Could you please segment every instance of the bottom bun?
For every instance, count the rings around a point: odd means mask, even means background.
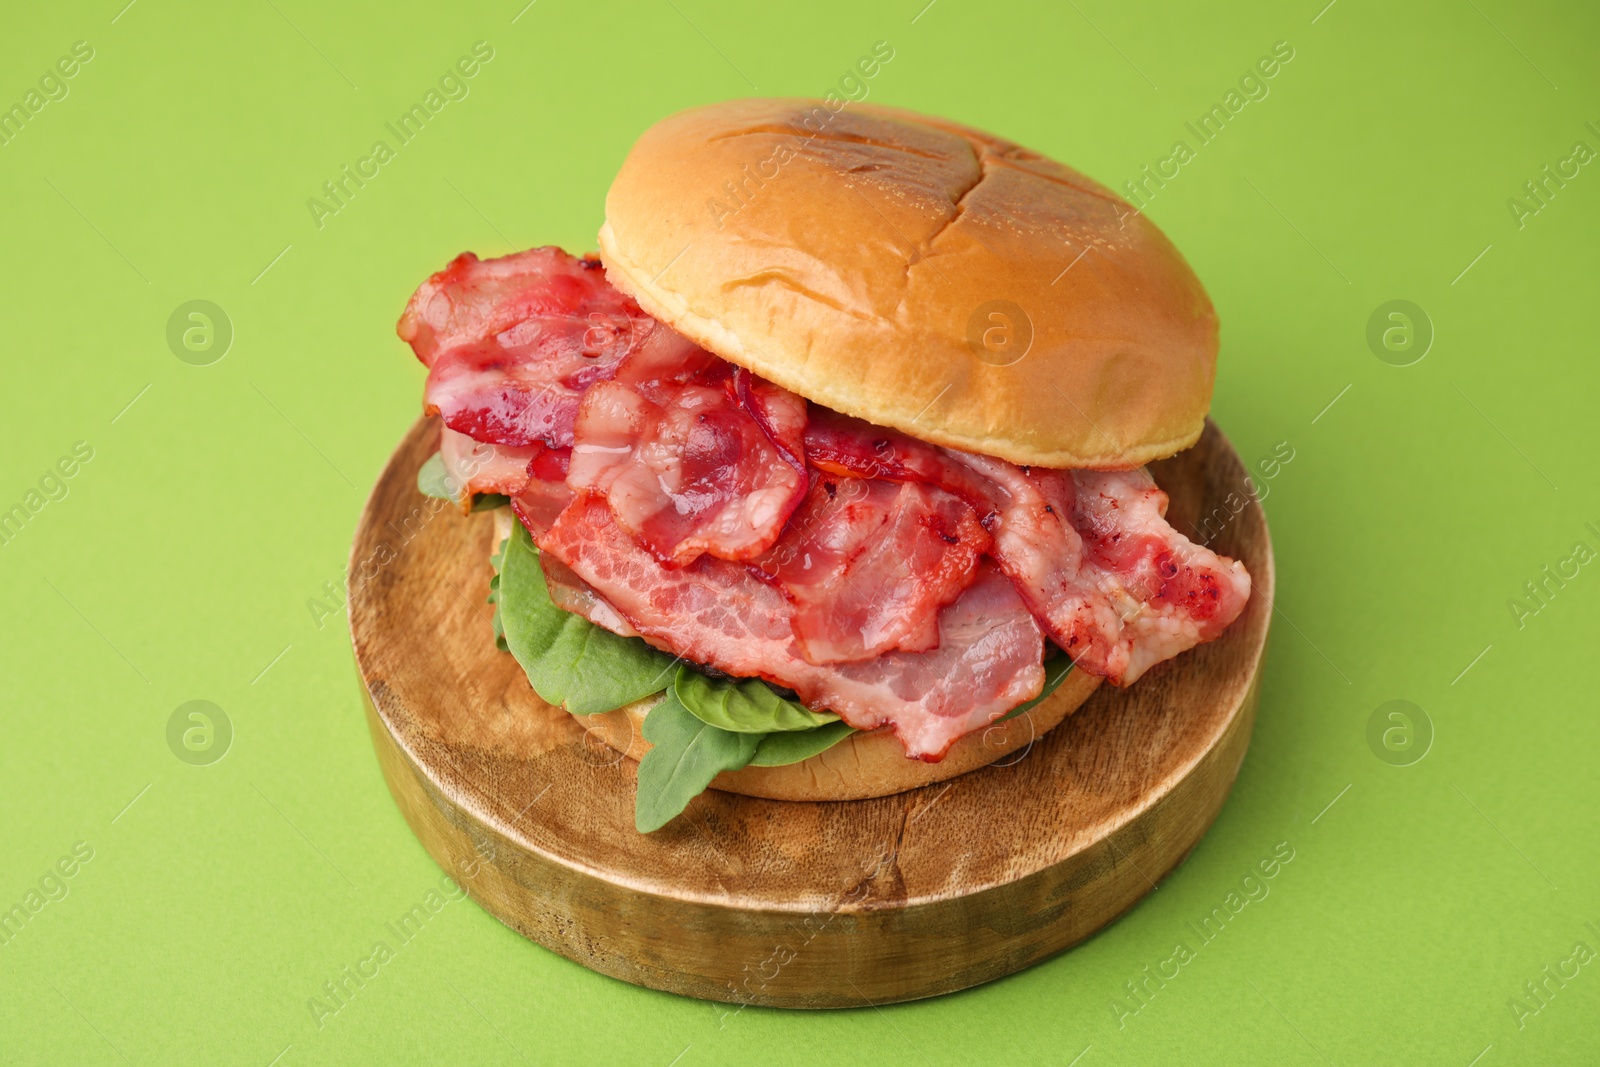
[[[940,782],[996,762],[1026,749],[1080,706],[1099,684],[1102,678],[1075,669],[1053,694],[1021,716],[991,725],[957,739],[941,762],[929,763],[907,757],[901,744],[887,727],[853,734],[830,748],[801,762],[777,767],[748,767],[717,775],[711,787],[733,793],[785,801],[842,801],[884,796]],[[613,711],[579,718],[592,735],[629,758],[637,760],[652,747],[641,735],[645,715],[661,698],[653,697]]]

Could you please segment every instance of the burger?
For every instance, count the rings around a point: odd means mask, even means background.
[[[979,130],[910,112],[835,100],[747,99],[688,110],[650,127],[630,151],[608,193],[598,253],[578,257],[551,246],[486,260],[465,252],[415,291],[397,327],[426,368],[425,411],[440,418],[440,449],[417,474],[421,490],[494,515],[493,638],[519,662],[540,700],[576,716],[637,762],[636,827],[644,833],[666,826],[705,788],[789,801],[838,801],[886,795],[974,771],[1060,723],[1102,683],[1131,686],[1149,669],[1221,634],[1244,608],[1252,586],[1244,566],[1192,542],[1165,521],[1167,499],[1143,466],[1196,443],[1210,403],[1218,342],[1216,313],[1190,266],[1149,220],[1102,185],[1048,158]],[[1025,714],[1031,730],[994,730],[994,724]]]

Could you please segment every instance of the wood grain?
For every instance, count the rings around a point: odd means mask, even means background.
[[[436,446],[437,426],[423,419],[402,440],[367,501],[351,553],[349,618],[375,749],[396,803],[427,850],[481,905],[515,930],[586,967],[634,983],[710,1000],[793,1007],[861,1006],[938,995],[1012,973],[1076,943],[1125,911],[1188,854],[1221,809],[1248,745],[1273,595],[1273,563],[1265,517],[1245,486],[1246,469],[1214,425],[1194,448],[1151,468],[1173,500],[1169,519],[1191,538],[1209,515],[1213,548],[1246,561],[1256,588],[1244,615],[1220,639],[1155,668],[1126,691],[1103,685],[1063,724],[995,764],[943,783],[887,797],[836,803],[796,803],[708,791],[662,831],[644,836],[633,830],[635,764],[565,713],[538,700],[512,657],[494,648],[486,603],[492,519],[426,500],[414,488],[415,470]]]

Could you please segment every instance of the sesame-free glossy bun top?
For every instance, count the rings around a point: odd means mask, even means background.
[[[1178,251],[1149,220],[1104,187],[1063,165],[987,133],[944,120],[863,103],[832,111],[819,100],[748,98],[671,115],[645,132],[628,155],[607,196],[600,242],[609,277],[651,314],[720,356],[829,408],[939,444],[1044,467],[1126,468],[1174,453],[1198,439],[1209,406],[1218,341],[1216,315],[1202,286]]]

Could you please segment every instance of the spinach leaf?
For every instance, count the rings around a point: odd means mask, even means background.
[[[491,622],[497,648],[501,651],[510,651],[505,639],[503,620],[499,604],[500,573],[507,540],[502,538],[496,551],[490,558],[495,571],[489,583],[490,591],[485,602],[493,606],[493,610]]]
[[[457,486],[453,485],[440,453],[436,451],[418,469],[416,480],[417,488],[423,495],[440,499],[455,500]]]
[[[653,746],[639,764],[635,827],[649,833],[671,820],[722,771],[755,766],[779,766],[802,761],[830,747],[856,731],[830,713],[812,712],[796,702],[785,700],[759,680],[719,680],[681,666],[672,688],[644,720],[643,735]]]
[[[1062,683],[1074,667],[1072,659],[1064,653],[1045,663],[1046,678],[1040,695],[1019,705],[995,721],[1005,721],[1028,711],[1049,697]]]
[[[652,746],[639,763],[637,778],[636,827],[639,832],[653,832],[680,814],[693,798],[705,790],[718,772],[742,768],[749,763],[762,739],[759,735],[727,731],[708,725],[690,713],[671,690],[646,716],[641,733]]]
[[[751,766],[774,767],[800,762],[830,748],[856,731],[843,721],[835,721],[822,726],[806,730],[778,732],[760,736],[760,743],[750,762]]]
[[[425,496],[453,501],[457,500],[460,487],[449,473],[439,452],[435,452],[418,470],[416,481],[418,490]],[[475,494],[472,504],[472,511],[488,510],[509,504],[509,497],[498,493]]]
[[[817,713],[782,698],[758,680],[716,680],[681,666],[671,692],[645,719],[643,735],[654,746],[640,763],[635,825],[642,832],[651,832],[672,819],[722,771],[751,766],[775,767],[800,762],[832,747],[856,731],[829,713]],[[1046,679],[1041,695],[1015,708],[1001,719],[1009,719],[1036,706],[1060,686],[1074,666],[1069,657],[1060,656],[1045,665]],[[822,725],[800,727],[804,717],[822,720]]]
[[[786,731],[806,730],[838,720],[838,716],[828,712],[813,712],[797,702],[783,699],[760,679],[713,679],[687,667],[680,667],[673,687],[677,698],[690,713],[709,725],[732,732],[758,734]]]
[[[523,668],[534,690],[548,703],[563,705],[571,714],[584,715],[613,710],[669,687],[675,660],[638,639],[618,636],[552,604],[535,547],[526,529],[518,522],[504,548],[495,594],[507,646]]]

